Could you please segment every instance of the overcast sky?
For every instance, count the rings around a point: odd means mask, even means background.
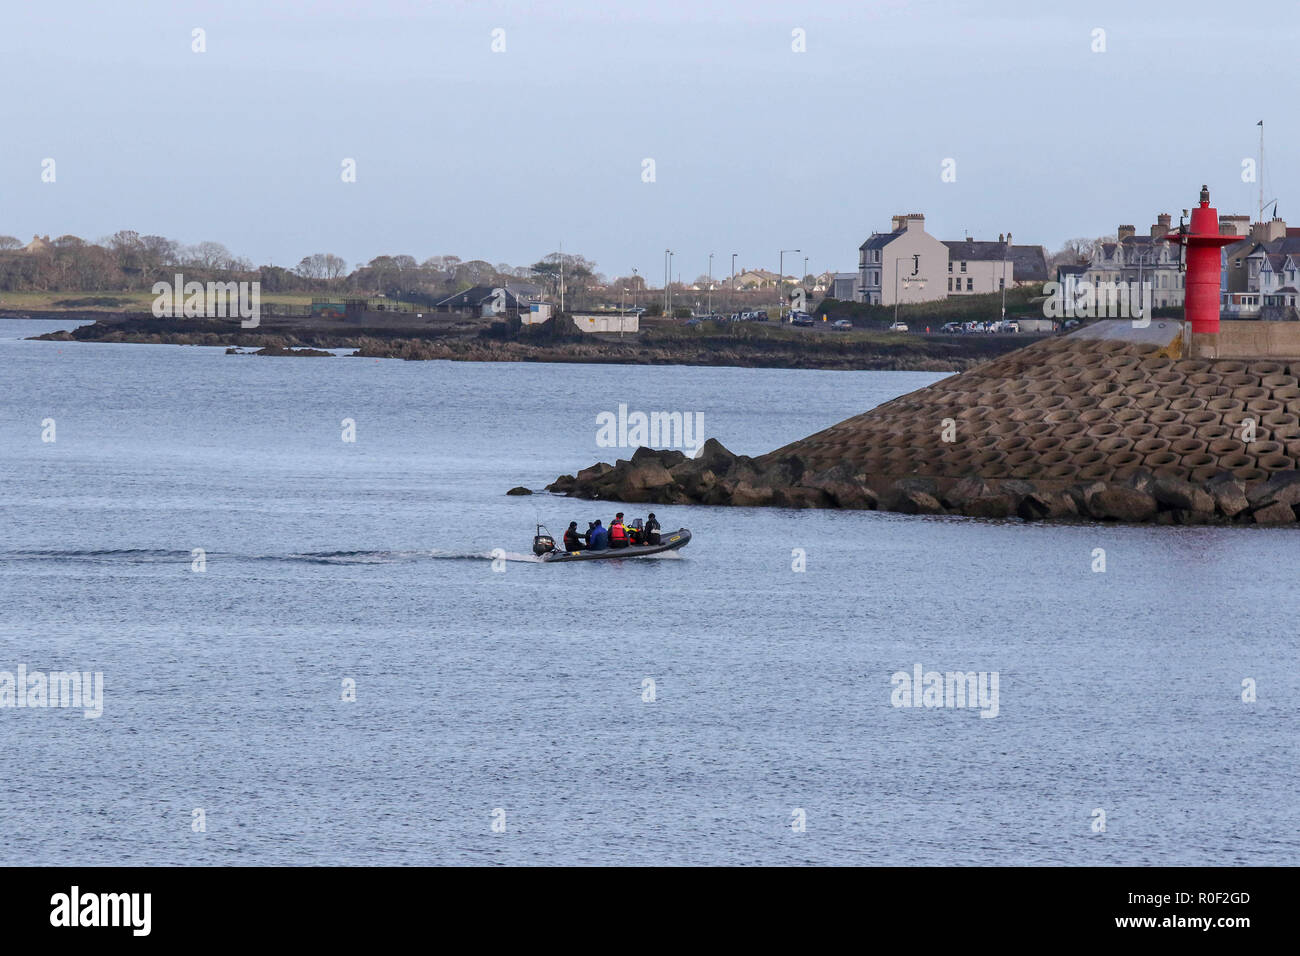
[[[922,212],[938,238],[993,238],[1009,229],[1017,241],[1057,248],[1066,237],[1110,234],[1121,221],[1145,230],[1157,212],[1191,207],[1205,181],[1220,212],[1255,212],[1258,186],[1242,182],[1242,160],[1258,151],[1258,119],[1266,120],[1266,198],[1280,199],[1279,214],[1300,224],[1300,193],[1291,186],[1300,146],[1293,117],[1300,29],[1295,3],[1153,2],[766,2],[567,0],[519,3],[374,0],[363,2],[8,2],[0,6],[0,63],[5,125],[0,142],[0,234],[101,237],[124,227],[190,242],[212,239],[259,264],[293,265],[306,254],[331,251],[355,265],[380,254],[446,255],[525,265],[558,248],[586,255],[611,277],[638,268],[654,285],[662,281],[664,248],[676,251],[674,277],[704,274],[713,251],[715,276],[738,266],[775,268],[785,248],[787,271],[856,270],[857,246],[896,212]],[[205,30],[206,53],[192,52],[194,28]],[[46,158],[55,159],[55,183],[40,181]],[[356,161],[356,183],[340,179],[347,158]],[[806,31],[806,53],[792,50],[795,29]],[[942,181],[944,160],[955,160],[956,182]],[[655,182],[643,182],[643,160],[653,159]],[[496,29],[504,30],[505,52],[492,52]],[[1096,28],[1104,30],[1105,53],[1093,52]]]

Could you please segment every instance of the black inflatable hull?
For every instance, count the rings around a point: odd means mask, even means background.
[[[642,557],[683,548],[691,539],[691,532],[685,528],[672,532],[661,532],[661,542],[655,545],[630,546],[622,548],[611,548],[595,551],[582,551],[572,552],[556,551],[540,556],[543,562],[562,562],[609,559],[624,559]]]

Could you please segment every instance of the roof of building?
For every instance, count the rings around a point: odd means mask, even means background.
[[[887,233],[873,233],[859,248],[860,251],[867,250],[871,250],[883,248],[906,231],[904,230],[897,230]]]
[[[505,303],[508,308],[516,308],[520,305],[520,301],[512,290],[506,287],[481,285],[455,293],[435,303],[434,307],[446,306],[451,307],[466,307],[477,306],[494,296],[497,288],[503,288]]]
[[[953,241],[943,240],[944,245],[948,247],[951,258],[960,260],[977,261],[1001,260],[1004,256],[1004,249],[1009,249],[1004,242],[988,241],[977,241],[970,239]]]
[[[1046,251],[1041,245],[1012,245],[1010,257],[1014,263],[1014,281],[1046,281],[1048,277],[1048,269]]]
[[[1013,273],[1016,281],[1047,281],[1048,273],[1045,249],[1040,245],[1011,245],[998,241],[979,241],[969,240],[944,241],[951,259],[971,261],[1001,261],[1004,257],[1013,264]]]

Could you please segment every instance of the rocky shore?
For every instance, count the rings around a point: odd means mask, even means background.
[[[723,329],[687,334],[678,326],[655,327],[628,338],[576,336],[554,339],[541,335],[493,336],[477,324],[432,318],[425,327],[415,328],[394,314],[388,326],[376,327],[275,316],[265,316],[259,329],[244,329],[228,320],[156,318],[150,315],[113,315],[75,329],[35,337],[43,340],[182,344],[268,350],[258,354],[296,355],[295,349],[354,349],[357,357],[486,362],[524,362],[710,366],[858,370],[963,371],[1015,349],[1021,343],[1006,336],[924,336],[839,334],[821,330]]]
[[[1166,524],[1294,524],[1300,504],[1300,472],[1279,472],[1264,481],[1244,482],[1225,469],[1201,484],[1139,468],[1119,480],[1078,481],[928,477],[874,478],[843,465],[813,472],[796,453],[773,460],[734,455],[712,438],[697,458],[687,458],[681,451],[657,451],[642,447],[628,460],[593,465],[574,476],[562,476],[546,487],[549,492],[587,499],[672,505],[692,504],[877,510],[916,515],[958,515],[987,518],[1090,520]]]
[[[1039,344],[899,398],[758,458],[734,455],[714,439],[694,459],[677,452],[640,448],[630,459],[598,464],[548,485],[548,491],[571,496],[651,503],[873,509],[911,514],[954,514],[985,518],[1088,520],[1172,524],[1294,525],[1300,503],[1300,362],[1197,360],[1178,358],[1178,338],[1161,345],[1072,336]]]

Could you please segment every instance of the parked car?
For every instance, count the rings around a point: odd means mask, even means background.
[[[1080,326],[1080,321],[1076,319],[1067,319],[1062,326],[1062,331],[1069,331]]]
[[[810,327],[814,325],[814,320],[812,315],[808,313],[800,311],[795,311],[790,313],[790,320],[791,324],[802,327]]]
[[[962,325],[958,322],[947,322],[941,327],[941,332],[947,334],[959,334],[962,330]]]
[[[684,324],[688,327],[696,327],[702,325],[704,320],[700,318],[692,318],[687,320]]]
[[[1020,327],[1017,321],[1011,320],[1007,320],[1002,323],[1001,331],[1005,333],[1020,333]]]
[[[908,332],[909,328],[907,324],[901,321],[897,321],[890,324],[889,330],[893,332]]]
[[[841,319],[835,321],[831,326],[833,330],[840,331],[850,331],[853,327],[852,322],[846,319]]]
[[[760,310],[753,313],[753,317],[755,321],[765,322],[768,321],[768,313],[764,310]]]

